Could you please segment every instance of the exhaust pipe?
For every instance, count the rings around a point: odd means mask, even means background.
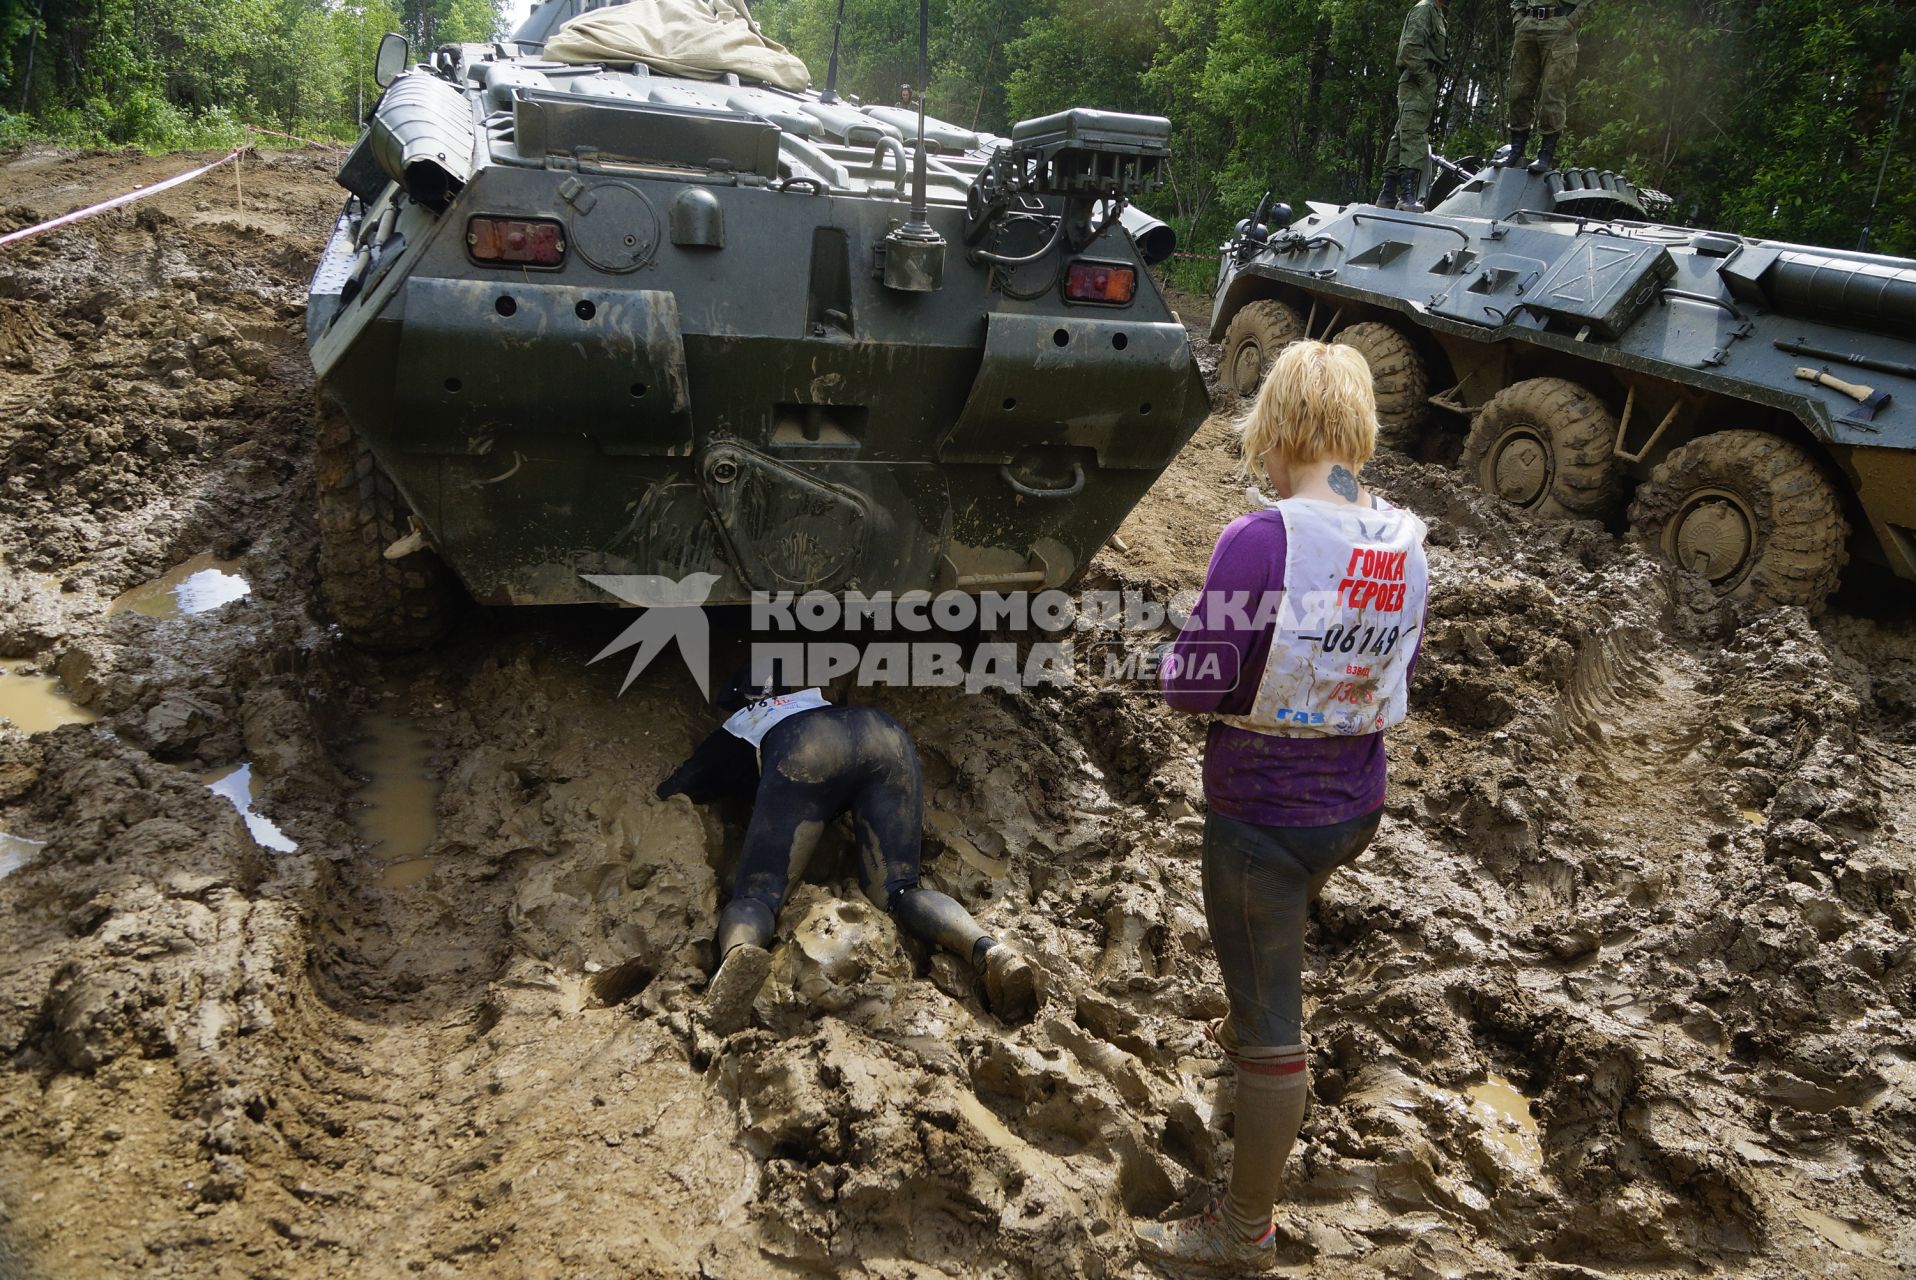
[[[395,79],[376,109],[370,128],[371,147],[381,170],[414,199],[437,213],[442,212],[472,176],[473,136],[471,109],[462,91],[429,73],[415,71]]]
[[[1120,214],[1120,223],[1131,236],[1144,262],[1148,265],[1154,265],[1170,257],[1176,250],[1177,234],[1170,226],[1126,203]]]

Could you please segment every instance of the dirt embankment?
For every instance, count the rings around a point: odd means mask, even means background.
[[[984,1011],[966,975],[911,948],[830,858],[785,910],[776,967],[749,1030],[715,1041],[690,1019],[738,816],[652,800],[650,787],[710,724],[683,674],[659,668],[619,698],[621,672],[585,662],[611,634],[601,613],[478,616],[441,652],[379,663],[342,645],[316,601],[301,293],[337,199],[325,160],[284,154],[192,186],[0,255],[0,689],[13,718],[63,719],[34,678],[58,675],[92,721],[0,738],[0,907],[0,1275],[1134,1276],[1126,1218],[1194,1204],[1228,1161],[1230,1086],[1197,1023],[1223,1011],[1199,902],[1199,728],[1146,699],[1092,686],[1032,694],[884,693],[920,743],[933,815],[928,874],[1044,965],[1050,995],[1033,1025],[1007,1030]],[[1386,455],[1372,479],[1431,520],[1434,603],[1411,723],[1394,739],[1389,819],[1373,852],[1331,882],[1313,918],[1307,978],[1314,1095],[1284,1216],[1300,1269],[1355,1276],[1894,1275],[1916,1263],[1915,637],[1909,623],[1777,614],[1699,633],[1673,624],[1654,566],[1598,528],[1538,526],[1494,508],[1442,467]],[[1217,527],[1248,506],[1214,418],[1098,561],[1099,582],[1167,590],[1197,584]],[[182,161],[25,153],[0,166],[0,228],[10,229],[186,167]],[[205,552],[251,591],[198,614],[108,607],[123,592]],[[245,762],[254,819],[207,786]]]

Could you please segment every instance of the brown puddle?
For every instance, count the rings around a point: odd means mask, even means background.
[[[243,763],[206,776],[202,780],[215,794],[227,799],[241,815],[251,835],[261,847],[278,852],[296,852],[297,846],[273,821],[254,811],[250,763]]]
[[[32,840],[0,832],[0,880],[34,861],[45,842]]]
[[[108,614],[128,612],[166,619],[195,615],[213,610],[249,594],[252,588],[246,579],[233,571],[239,562],[217,559],[210,553],[202,553],[169,570],[158,578],[130,589],[115,599],[108,607]]]
[[[424,856],[436,832],[436,811],[440,785],[428,775],[429,744],[425,735],[413,722],[391,711],[377,709],[360,720],[360,739],[348,753],[353,767],[369,779],[356,798],[354,821],[360,834],[377,858],[388,864],[375,881],[383,887],[400,888],[418,885],[432,874],[435,860]]]
[[[1483,1124],[1490,1138],[1501,1146],[1520,1169],[1532,1173],[1541,1173],[1544,1162],[1539,1125],[1532,1114],[1530,1100],[1500,1075],[1491,1074],[1485,1082],[1466,1089],[1471,1113]]]
[[[91,712],[75,704],[61,688],[56,677],[14,673],[10,668],[0,667],[0,720],[6,720],[25,733],[34,734],[69,724],[90,724],[97,718]]]

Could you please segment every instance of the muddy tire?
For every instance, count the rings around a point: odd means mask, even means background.
[[[384,550],[411,530],[410,512],[394,484],[336,406],[322,395],[316,414],[316,475],[320,582],[332,615],[353,645],[378,652],[400,652],[423,648],[446,633],[462,598],[452,575],[434,552],[424,549],[397,560],[384,559]]]
[[[1414,445],[1428,413],[1429,377],[1422,357],[1406,335],[1387,323],[1365,322],[1342,329],[1332,342],[1350,347],[1362,354],[1371,370],[1375,393],[1380,441],[1401,450]]]
[[[1709,580],[1718,597],[1740,600],[1759,608],[1793,604],[1818,612],[1837,584],[1847,557],[1848,525],[1837,490],[1805,451],[1783,438],[1754,430],[1727,430],[1700,437],[1672,451],[1637,490],[1629,512],[1630,525],[1669,563],[1693,570]]]
[[[1537,378],[1513,384],[1491,397],[1474,420],[1459,464],[1486,492],[1550,520],[1601,518],[1613,509],[1619,498],[1624,476],[1622,464],[1614,455],[1617,422],[1594,394],[1574,382],[1556,378]]]
[[[1303,321],[1295,309],[1279,300],[1265,299],[1247,303],[1233,316],[1226,329],[1219,371],[1224,386],[1242,396],[1255,394],[1279,351],[1305,335]]]

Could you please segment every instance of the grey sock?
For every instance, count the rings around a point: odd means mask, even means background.
[[[1255,1239],[1271,1226],[1271,1210],[1279,1195],[1284,1167],[1296,1140],[1309,1088],[1303,1045],[1241,1048],[1232,1055],[1237,1067],[1234,1146],[1229,1192],[1222,1203],[1221,1216],[1244,1239]]]

